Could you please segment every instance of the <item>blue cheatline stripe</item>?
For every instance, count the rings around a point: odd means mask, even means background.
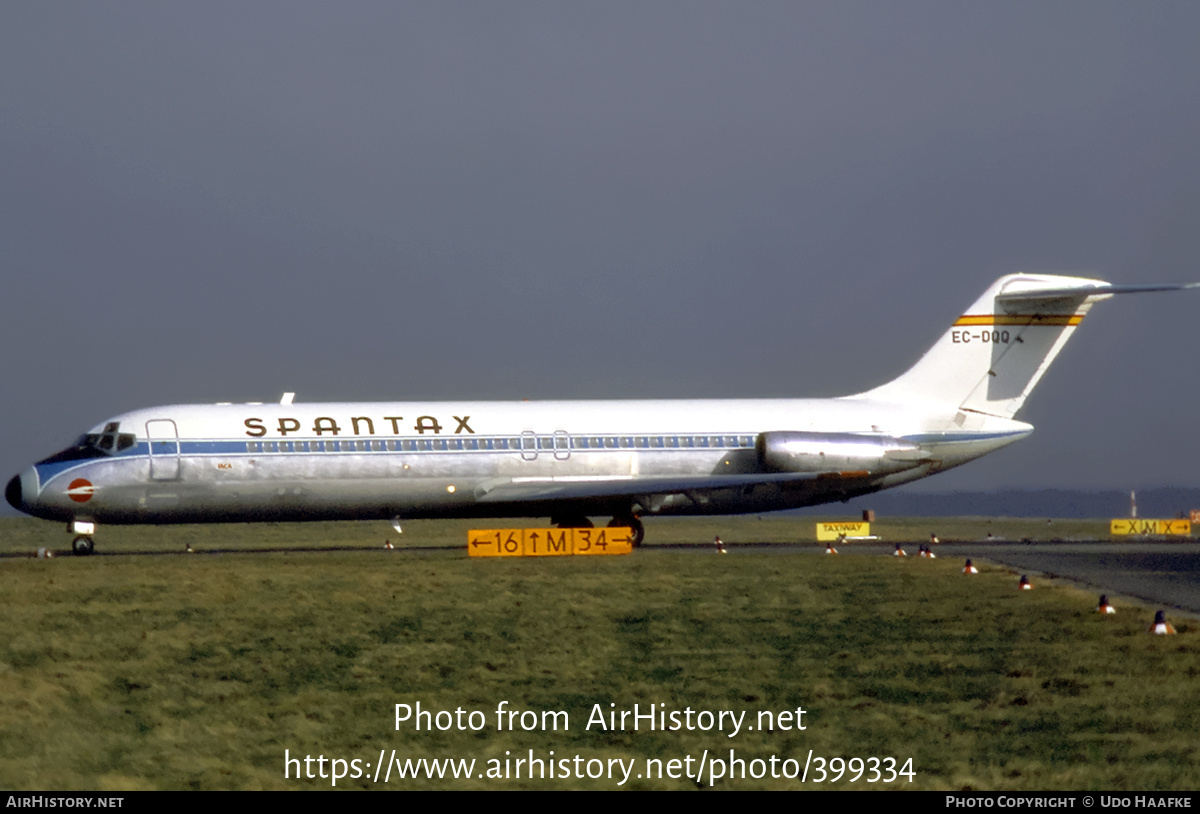
[[[369,454],[505,453],[622,452],[633,450],[686,452],[753,449],[758,434],[710,432],[701,434],[671,435],[636,433],[567,435],[572,444],[566,448],[555,445],[554,436],[549,434],[536,435],[538,446],[523,449],[521,435],[432,437],[422,436],[362,436],[341,438],[263,439],[228,439],[139,441],[132,447],[112,455],[35,465],[40,484],[44,484],[68,471],[97,462],[131,460],[150,456],[152,442],[154,455],[190,457],[207,456]],[[313,449],[315,443],[326,445],[331,441],[338,441],[340,449]],[[644,446],[633,443],[622,445],[622,439],[645,439]],[[707,443],[713,437],[721,438],[720,446]],[[308,444],[308,449],[296,450],[296,443]],[[580,439],[589,439],[587,447],[580,446]],[[590,439],[600,439],[601,445],[591,444]],[[365,443],[366,449],[356,448],[359,441]],[[392,442],[397,449],[387,449],[387,442]],[[375,450],[373,443],[378,443],[384,448]],[[734,444],[725,443],[730,438],[736,439]]]
[[[667,450],[686,451],[754,448],[757,434],[735,433],[713,433],[682,435],[661,435],[626,433],[605,435],[581,433],[562,437],[570,440],[570,447],[556,445],[555,436],[548,434],[534,436],[539,443],[534,447],[522,448],[520,435],[486,436],[358,436],[338,438],[303,438],[289,439],[269,438],[238,440],[182,441],[182,454],[194,455],[376,453],[467,452],[542,452],[584,451]],[[581,444],[584,439],[613,440],[613,445]],[[623,439],[646,440],[644,444],[620,444]],[[340,444],[338,451],[327,448],[332,441]],[[710,444],[711,438],[721,438],[721,444]],[[689,445],[680,441],[688,438],[696,440]],[[296,444],[305,444],[307,449],[296,450]],[[363,450],[356,447],[360,442],[367,446]],[[315,444],[322,444],[324,449],[314,449]],[[394,444],[395,449],[386,448],[388,443]],[[375,449],[374,444],[381,444],[383,449]],[[735,439],[734,443],[726,443],[729,438]],[[498,446],[496,442],[504,442],[505,446]],[[355,444],[352,449],[344,445]]]
[[[229,439],[183,440],[179,442],[179,455],[185,457],[210,456],[370,454],[512,453],[533,452],[543,456],[567,451],[579,453],[643,451],[660,452],[706,452],[753,449],[758,434],[709,432],[680,435],[634,433],[604,434],[579,433],[566,436],[572,442],[569,448],[555,447],[552,434],[534,435],[540,444],[535,448],[522,449],[520,435],[431,437],[421,436],[362,436],[341,438],[263,439]],[[35,465],[39,483],[43,485],[66,472],[97,462],[144,458],[150,455],[150,441],[140,441],[130,448],[109,456]],[[902,440],[914,443],[964,443],[1009,438],[1028,434],[1028,430],[983,433],[966,431],[922,433],[901,436]],[[156,456],[173,455],[176,442],[159,440],[154,442]],[[341,445],[355,443],[355,449],[319,450],[312,448],[315,443],[327,444],[336,440]],[[620,445],[623,439],[645,440],[645,445]],[[721,439],[721,446],[700,445],[715,437]],[[295,450],[296,443],[305,443],[309,449]],[[496,448],[497,441],[504,441],[507,448]],[[592,444],[590,439],[601,439],[601,446]],[[586,447],[578,445],[580,439],[588,439]],[[359,441],[365,442],[366,449],[356,448]],[[393,442],[397,449],[387,449],[387,442]],[[372,445],[377,441],[384,448],[376,450]],[[726,444],[728,438],[735,438],[735,444]]]
[[[94,458],[81,460],[62,462],[51,464],[35,464],[34,468],[38,478],[39,487],[43,486],[52,479],[72,469],[80,467],[94,462],[99,459]]]

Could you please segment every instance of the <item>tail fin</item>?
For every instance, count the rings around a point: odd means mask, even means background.
[[[1037,274],[1014,274],[1001,277],[974,303],[912,368],[898,378],[860,396],[885,401],[936,403],[963,411],[1012,419],[1033,389],[1095,302],[1119,293],[1187,288],[1198,285],[1113,286],[1101,280]]]

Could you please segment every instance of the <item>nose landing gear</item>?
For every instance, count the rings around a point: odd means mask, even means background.
[[[89,520],[75,519],[68,526],[68,530],[76,535],[72,543],[72,553],[77,556],[88,556],[94,552],[94,543],[95,523]]]

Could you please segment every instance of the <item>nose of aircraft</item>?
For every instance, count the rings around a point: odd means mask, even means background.
[[[22,498],[21,482],[20,474],[12,478],[7,484],[5,492],[5,497],[8,503],[18,510],[23,509],[21,504]]]

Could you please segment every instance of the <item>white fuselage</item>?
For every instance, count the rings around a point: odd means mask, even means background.
[[[731,514],[786,509],[841,500],[908,482],[964,463],[1027,435],[1033,427],[1014,419],[1033,389],[1095,303],[1118,294],[1196,288],[1200,284],[1115,286],[1090,278],[1018,273],[999,278],[955,320],[920,360],[900,376],[870,391],[837,399],[352,403],[186,405],[132,411],[103,422],[73,446],[28,468],[7,483],[7,502],[34,516],[73,521],[77,552],[90,552],[93,523],[149,523],[416,517],[545,517],[562,526],[586,524],[591,516],[608,515],[641,533],[639,514]]]
[[[838,500],[907,482],[965,462],[1028,434],[1030,425],[994,417],[974,417],[970,426],[955,424],[954,411],[849,398],[821,400],[698,400],[177,405],[126,412],[95,427],[86,438],[133,434],[132,444],[107,443],[103,454],[72,458],[61,453],[20,474],[21,509],[52,520],[85,517],[104,523],[144,523],[457,516],[480,517],[741,513],[777,510]],[[765,465],[761,439],[766,432],[830,437],[829,454],[790,473]],[[902,439],[923,452],[885,467],[856,465],[839,452],[849,435]]]

